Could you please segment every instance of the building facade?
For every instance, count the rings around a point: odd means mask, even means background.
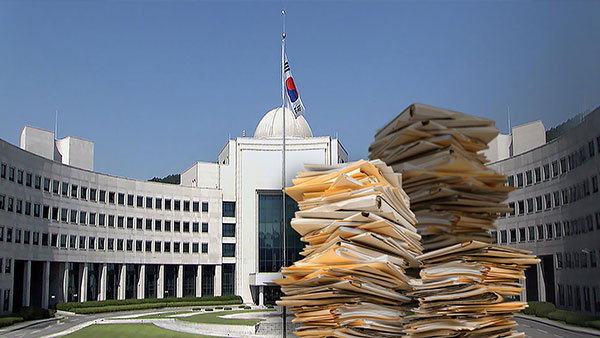
[[[524,249],[532,250],[541,260],[540,264],[527,270],[523,299],[549,301],[561,309],[600,315],[600,267],[598,261],[600,253],[600,194],[599,190],[600,162],[600,107],[587,116],[577,127],[546,143],[545,137],[533,123],[525,125],[524,133],[512,131],[514,137],[509,143],[502,140],[498,144],[508,144],[513,155],[496,158],[487,154],[492,161],[488,166],[508,176],[508,185],[517,188],[509,195],[508,204],[514,210],[497,221],[498,232],[492,232],[498,243]],[[491,151],[501,155],[505,151],[503,146]]]
[[[0,312],[10,312],[24,306],[49,307],[58,302],[115,299],[214,296],[230,294],[240,295],[246,303],[272,302],[277,295],[272,283],[282,264],[282,199],[281,190],[282,108],[269,111],[259,122],[253,137],[239,137],[228,142],[218,155],[216,163],[198,162],[182,173],[179,186],[117,177],[93,171],[93,142],[71,137],[56,141],[52,132],[30,127],[23,128],[20,148],[0,139]],[[286,180],[288,185],[305,163],[332,164],[347,162],[347,152],[336,138],[314,137],[307,122],[286,110]],[[299,239],[289,225],[289,221],[296,207],[294,201],[288,201],[288,259],[294,261],[300,248]]]

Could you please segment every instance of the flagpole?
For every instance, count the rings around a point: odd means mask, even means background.
[[[284,68],[285,56],[285,11],[283,8],[281,12],[283,21],[282,44],[282,56],[281,69],[282,91],[282,218],[282,231],[283,241],[282,246],[283,250],[282,259],[282,267],[287,265],[286,264],[287,259],[286,248],[286,194],[285,194],[286,178],[285,162],[286,141],[285,130],[286,132],[285,94],[285,72]],[[286,316],[286,307],[283,305],[282,312],[282,337],[287,337]]]

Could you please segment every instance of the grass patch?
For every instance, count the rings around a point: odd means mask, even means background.
[[[182,314],[187,313],[196,313],[196,311],[175,311],[173,312],[168,312],[157,314],[153,314],[147,315],[131,318],[126,318],[129,319],[135,319],[133,320],[142,319],[171,319],[170,316]]]
[[[79,338],[93,338],[116,337],[134,337],[157,338],[204,338],[215,338],[211,336],[201,335],[197,335],[179,332],[169,330],[158,327],[151,324],[99,324],[89,326],[64,337]]]
[[[235,305],[242,304],[242,299],[238,296],[220,296],[216,297],[199,297],[173,298],[151,299],[134,299],[116,300],[96,301],[78,302],[60,303],[55,305],[58,310],[77,312],[75,313],[84,313],[79,311],[80,309],[89,308],[114,307],[121,307],[130,306],[133,310],[136,307],[154,308],[163,307],[199,306],[210,305]],[[106,311],[97,311],[92,313],[104,312]]]
[[[263,312],[271,312],[264,310],[251,310],[241,311],[237,310],[235,311],[225,311],[210,313],[205,313],[187,317],[183,317],[177,318],[179,320],[192,322],[197,323],[211,324],[234,325],[238,325],[251,326],[257,324],[263,320],[257,319],[224,319],[219,317],[227,315],[240,313]]]

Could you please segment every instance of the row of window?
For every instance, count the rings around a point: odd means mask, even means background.
[[[573,308],[577,311],[583,310],[588,312],[592,312],[592,305],[593,307],[593,311],[597,313],[600,312],[600,291],[598,287],[591,288],[586,286],[577,286],[558,284],[558,305]],[[582,294],[583,296],[583,304],[582,301]]]
[[[11,197],[6,198],[4,195],[0,195],[0,210],[6,210],[9,212],[15,212],[19,214],[24,214],[28,216],[39,217],[67,223],[95,226],[95,225],[130,229],[162,231],[168,232],[172,231],[181,232],[181,223],[183,223],[183,232],[190,232],[190,221],[175,221],[154,219],[147,219],[121,216],[109,215],[102,213],[97,214],[93,212],[56,207],[52,207],[45,205],[43,207],[39,204],[32,204],[29,201],[15,200]],[[229,223],[223,223],[223,237],[235,237],[235,224]],[[199,232],[199,222],[191,222],[191,232]],[[208,232],[208,223],[202,222],[202,232]]]
[[[596,250],[582,249],[581,252],[568,252],[564,253],[565,260],[563,261],[563,253],[561,252],[556,253],[556,266],[558,269],[567,268],[577,268],[598,267],[598,259]]]
[[[516,202],[509,202],[509,206],[513,210],[505,216],[525,215],[523,214],[529,213],[545,211],[575,202],[589,196],[593,193],[598,193],[600,189],[599,188],[598,176],[594,175],[590,179],[586,178],[578,184],[552,193],[548,193]],[[591,191],[590,188],[590,180],[591,182]]]
[[[540,224],[535,226],[522,227],[499,231],[500,237],[498,239],[498,231],[492,231],[492,238],[501,244],[533,241],[538,240],[560,238],[564,236],[569,236],[583,234],[594,230],[594,218],[591,214],[584,217],[568,221],[544,224]],[[596,230],[600,230],[600,212],[596,212],[595,215]]]
[[[15,230],[13,240],[13,228],[6,228],[6,234],[0,240],[19,244],[48,246],[54,248],[87,250],[110,251],[146,252],[165,253],[190,253],[191,246],[191,253],[198,253],[201,247],[201,253],[208,253],[208,243],[169,241],[135,240],[131,239],[109,238],[79,235],[71,235],[52,233],[44,233],[27,231],[23,231],[19,229]],[[222,257],[235,257],[235,243],[222,243]],[[6,260],[5,272],[10,274],[10,259]],[[1,226],[0,230],[5,230]],[[0,258],[0,267],[2,266]]]
[[[159,210],[169,210],[189,212],[200,212],[200,202],[196,201],[173,199],[165,199],[158,197],[143,196],[105,190],[85,187],[61,181],[27,173],[22,170],[7,166],[5,163],[0,163],[0,178],[7,179],[12,182],[48,192],[52,191],[55,194],[88,201],[131,206],[142,207]],[[223,201],[223,217],[235,217],[235,202]],[[208,212],[208,202],[201,202],[202,212]]]
[[[563,174],[580,166],[588,160],[595,156],[597,152],[600,153],[600,136],[596,138],[596,145],[594,144],[594,140],[588,141],[588,148],[587,153],[584,146],[581,146],[579,150],[572,153],[566,157],[563,157],[559,160],[554,161],[550,164],[548,163],[536,168],[527,170],[523,173],[508,176],[507,184],[512,187],[521,188],[525,186],[529,186],[535,184],[545,181]]]

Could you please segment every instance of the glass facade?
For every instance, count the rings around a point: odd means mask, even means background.
[[[202,265],[201,270],[202,275],[201,296],[214,296],[214,285],[215,265]]]
[[[198,267],[194,266],[187,265],[183,267],[183,297],[195,297],[196,295],[195,288],[196,290],[196,278],[197,268]]]
[[[235,264],[222,264],[222,295],[235,295]]]
[[[259,201],[258,205],[259,237],[259,272],[278,272],[282,265],[282,256],[283,252],[282,239],[282,197],[281,193],[277,191],[271,192],[262,192],[258,194]],[[289,266],[294,262],[302,258],[300,252],[304,246],[300,239],[300,235],[296,231],[291,228],[290,222],[298,208],[297,203],[287,195],[286,198],[286,229],[287,261],[285,266]]]

